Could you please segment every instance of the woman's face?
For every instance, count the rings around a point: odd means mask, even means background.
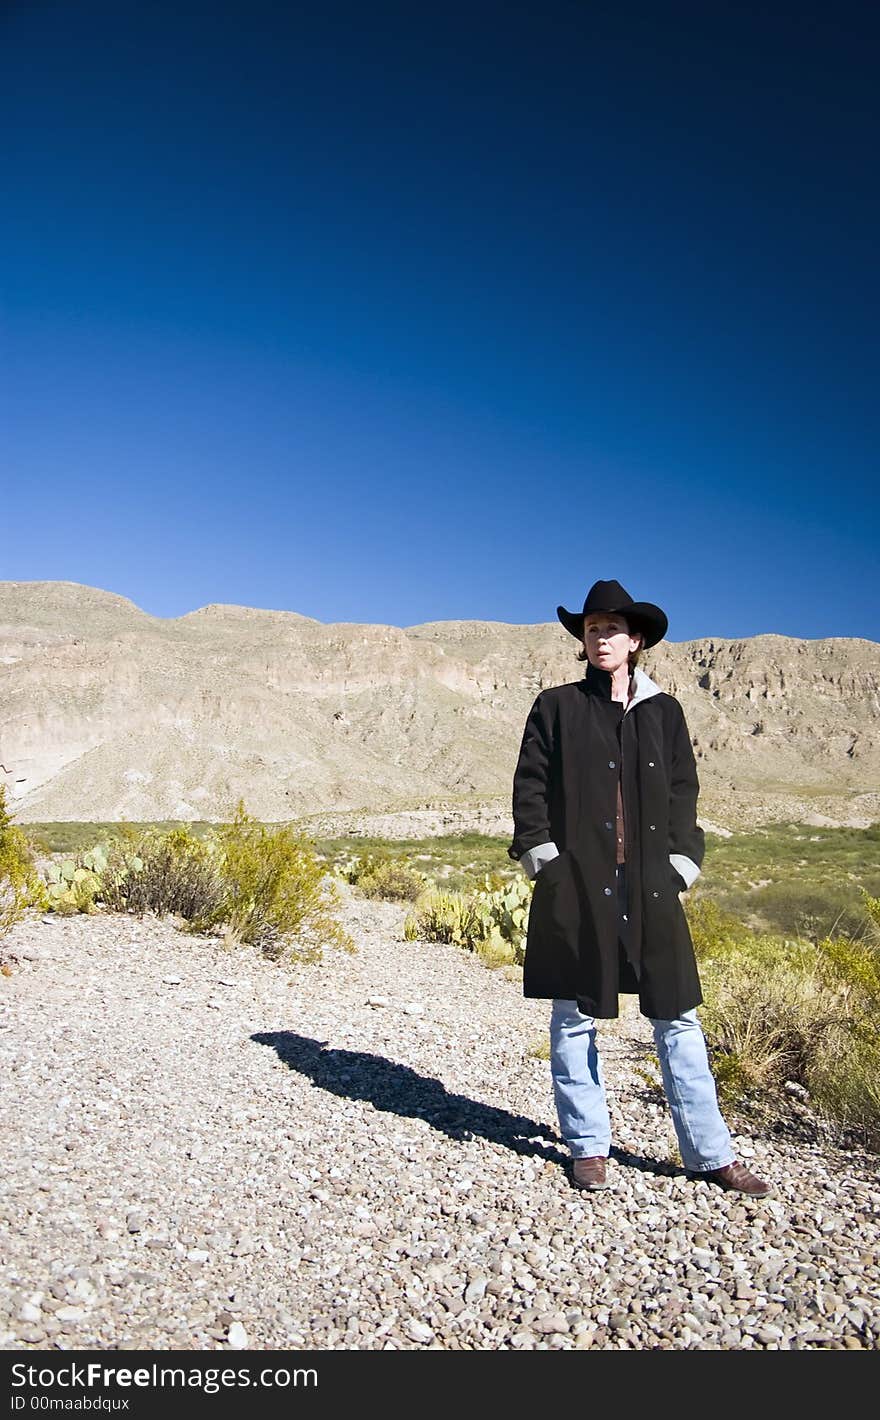
[[[612,674],[621,667],[627,664],[630,653],[640,646],[642,639],[641,632],[631,634],[625,617],[617,613],[598,613],[584,616],[584,642],[588,658],[591,664]]]

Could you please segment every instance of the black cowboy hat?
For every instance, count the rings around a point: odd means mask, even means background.
[[[579,640],[583,642],[584,616],[600,612],[620,614],[624,616],[631,631],[643,633],[645,649],[651,647],[662,639],[668,629],[668,617],[658,606],[647,602],[635,602],[617,580],[596,581],[588,592],[581,612],[570,612],[561,606],[557,606],[557,616],[568,631]]]

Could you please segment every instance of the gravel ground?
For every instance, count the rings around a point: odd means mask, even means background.
[[[555,1124],[548,1064],[528,1051],[546,1033],[549,1003],[524,1001],[518,984],[453,947],[404,942],[402,906],[365,901],[343,887],[343,918],[359,949],[354,957],[334,950],[320,964],[286,969],[212,939],[189,938],[168,921],[107,916],[28,920],[3,945],[13,975],[0,978],[0,1055],[7,1086],[3,1093],[4,1187],[0,1210],[0,1346],[6,1349],[481,1349],[845,1349],[880,1348],[880,1188],[875,1157],[834,1149],[813,1135],[735,1135],[740,1156],[775,1185],[775,1197],[753,1201],[686,1178],[675,1162],[675,1141],[663,1101],[644,1076],[655,1071],[648,1026],[629,997],[620,1021],[603,1025],[601,1038],[615,1130],[611,1191],[584,1195],[571,1187]]]

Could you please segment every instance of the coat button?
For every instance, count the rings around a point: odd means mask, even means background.
[[[607,830],[611,830],[613,827],[612,821],[605,821],[604,825]]]
[[[609,897],[612,893],[612,889],[607,886],[604,889],[604,894]]]
[[[655,831],[655,825],[650,823],[649,827],[650,831]]]
[[[648,761],[649,767],[655,767],[655,762],[653,761]]]
[[[658,891],[654,891],[651,895],[655,898],[659,898],[660,894]]]
[[[608,762],[608,767],[612,769],[616,767],[615,763],[616,762],[612,760]]]

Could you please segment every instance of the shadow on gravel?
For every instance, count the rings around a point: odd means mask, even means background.
[[[270,1046],[290,1069],[310,1078],[314,1085],[342,1097],[370,1102],[376,1109],[403,1117],[416,1117],[426,1120],[433,1128],[458,1141],[479,1136],[519,1154],[533,1156],[568,1167],[570,1156],[547,1138],[547,1128],[533,1120],[447,1091],[440,1081],[378,1055],[341,1049],[325,1049],[321,1042],[286,1031],[255,1033],[251,1038],[259,1044]]]
[[[686,1176],[686,1172],[682,1167],[667,1161],[658,1161],[612,1146],[610,1156],[623,1166],[633,1168],[644,1173],[649,1173],[658,1177]]]

